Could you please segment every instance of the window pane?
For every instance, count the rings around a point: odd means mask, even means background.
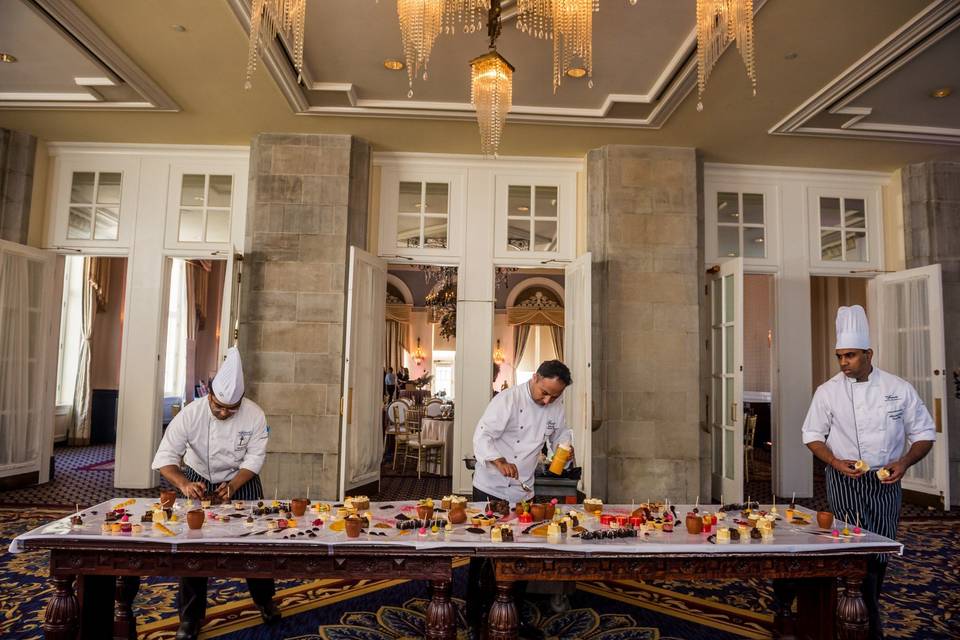
[[[722,370],[723,360],[722,362],[723,350],[723,330],[720,326],[712,330],[713,340],[713,365],[712,369],[714,374],[720,374]]]
[[[732,430],[724,430],[724,474],[727,479],[734,479],[734,435]]]
[[[448,213],[448,185],[445,183],[427,183],[426,188],[426,192],[425,213]]]
[[[508,188],[508,208],[507,212],[508,216],[517,216],[530,215],[531,195],[531,187],[527,186],[510,185]]]
[[[405,213],[420,213],[421,209],[421,182],[400,182],[399,189],[398,211]]]
[[[211,242],[229,242],[229,230],[230,214],[229,210],[208,210],[206,222],[206,241]]]
[[[119,211],[118,207],[98,207],[96,210],[96,215],[94,231],[94,239],[103,240],[116,240],[118,237],[118,229]]]
[[[228,175],[211,175],[209,179],[209,187],[207,205],[213,207],[230,207],[231,203],[232,189],[232,176]]]
[[[121,192],[121,175],[118,171],[108,173],[100,173],[99,176],[97,199],[98,204],[119,204]]]
[[[534,251],[557,251],[557,221],[538,221],[535,222],[535,228]]]
[[[739,227],[735,226],[720,226],[717,228],[718,238],[718,256],[735,257],[740,256],[739,247]]]
[[[508,220],[507,235],[507,240],[508,250],[525,251],[530,251],[530,222],[523,220]]]
[[[557,217],[557,195],[558,191],[557,187],[547,186],[537,186],[535,189],[535,209],[534,214],[538,217]]]
[[[203,240],[203,214],[202,210],[196,209],[181,209],[180,214],[180,223],[178,240],[184,242],[198,242]]]
[[[731,324],[724,328],[725,337],[724,346],[724,366],[723,373],[731,375],[735,372],[733,371],[734,365],[734,328]]]
[[[731,413],[732,405],[736,400],[734,397],[734,378],[731,376],[724,378],[724,395],[723,414],[721,423],[728,426],[732,426],[733,422],[731,418]]]
[[[764,224],[764,202],[762,194],[743,193],[743,222],[746,224]]]
[[[72,181],[70,202],[77,204],[91,204],[93,201],[93,190],[95,175],[93,172],[74,172]]]
[[[841,225],[840,210],[840,202],[839,198],[820,197],[820,223],[821,227],[838,227]]]
[[[765,258],[765,232],[764,228],[758,227],[743,227],[744,257],[761,258]]]
[[[863,199],[844,199],[845,208],[844,215],[845,226],[849,228],[865,229],[865,208]]]
[[[846,261],[867,261],[868,257],[866,239],[866,233],[862,232],[848,232],[846,234]]]
[[[180,204],[183,206],[202,206],[204,202],[205,175],[185,174],[182,176],[181,193],[181,199]]]
[[[837,261],[842,260],[841,232],[832,230],[823,230],[821,233],[821,258],[824,260]]]
[[[712,324],[715,325],[722,323],[722,293],[720,281],[715,279],[711,283],[711,295],[713,299],[713,307]]]
[[[728,275],[723,277],[724,300],[724,311],[723,322],[732,322],[736,321],[734,314],[736,300],[735,302],[734,280],[733,275]]]
[[[447,248],[447,218],[444,216],[424,216],[424,247],[440,249]]]
[[[722,419],[722,407],[723,401],[722,378],[715,376],[712,380],[712,399],[711,406],[712,415],[710,418],[710,423],[715,425],[719,424]],[[719,455],[720,450],[719,445],[715,450],[715,454]],[[719,471],[719,464],[717,468]]]
[[[713,466],[712,471],[717,475],[722,475],[722,429],[714,428],[713,431]]]
[[[719,223],[736,223],[740,222],[739,211],[738,193],[721,192],[717,194],[718,220]]]
[[[397,248],[416,248],[420,247],[420,215],[398,215],[397,220]]]
[[[70,207],[68,221],[67,238],[72,239],[90,239],[92,236],[92,209],[89,207]]]

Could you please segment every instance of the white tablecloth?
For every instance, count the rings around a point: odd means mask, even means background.
[[[453,453],[453,426],[454,422],[452,418],[428,418],[424,417],[421,423],[421,434],[424,440],[438,440],[444,443],[444,458],[439,475],[452,475]]]

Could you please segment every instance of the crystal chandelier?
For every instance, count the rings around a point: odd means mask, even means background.
[[[279,32],[293,46],[292,57],[299,76],[302,72],[306,7],[307,0],[252,0],[250,34],[245,89],[250,89],[252,85],[251,79],[257,65],[258,49],[273,41]]]
[[[427,80],[427,68],[432,49],[437,38],[443,33],[454,33],[460,25],[465,32],[476,32],[483,25],[483,16],[487,11],[491,0],[397,0],[397,10],[410,88],[408,98],[413,96],[413,81],[423,70],[423,79]]]
[[[541,39],[553,39],[553,91],[556,93],[567,70],[574,66],[574,60],[579,60],[585,70],[588,78],[592,78],[592,27],[593,13],[599,10],[599,0],[517,0],[517,28],[531,36]],[[588,86],[592,87],[592,80],[588,80]]]
[[[501,13],[500,0],[492,0],[488,18],[489,52],[470,61],[471,71],[471,101],[477,112],[481,141],[481,150],[484,155],[493,156],[497,155],[507,114],[512,106],[512,78],[515,68],[496,51],[496,40],[501,31]]]
[[[697,111],[703,111],[702,97],[706,83],[717,61],[731,40],[735,40],[753,87],[753,95],[756,95],[756,74],[754,56],[753,21],[753,0],[697,0],[696,9],[697,54],[698,72],[698,98]]]

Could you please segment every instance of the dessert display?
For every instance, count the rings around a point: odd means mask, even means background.
[[[434,503],[432,499],[428,498],[418,502],[417,507],[417,511],[418,517],[422,520],[431,520],[434,510]]]
[[[346,497],[344,501],[344,506],[348,508],[353,508],[359,511],[368,511],[370,504],[369,498],[366,496],[359,496]],[[431,505],[432,507],[432,500],[430,500]]]
[[[291,501],[291,510],[292,514],[296,517],[300,517],[304,515],[309,504],[309,500],[302,498],[296,498]],[[369,506],[369,500],[367,506]]]
[[[199,529],[203,526],[205,518],[205,512],[201,509],[195,509],[187,512],[187,523],[189,528],[194,530]]]

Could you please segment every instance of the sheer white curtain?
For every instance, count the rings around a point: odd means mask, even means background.
[[[932,412],[933,404],[933,382],[931,378],[929,310],[927,280],[921,278],[886,284],[889,298],[884,304],[883,332],[884,336],[883,344],[888,352],[879,353],[880,366],[911,383],[927,408]],[[929,455],[908,470],[907,476],[926,484],[934,484],[934,455]]]
[[[188,312],[185,261],[181,259],[174,259],[172,265],[168,309],[165,367],[164,376],[164,396],[184,398],[186,367],[186,352],[188,333]]]
[[[91,402],[92,392],[90,384],[90,372],[91,352],[96,296],[91,279],[92,258],[84,258],[82,293],[81,340],[73,404],[73,414],[68,436],[68,444],[77,446],[89,444],[91,432]]]

